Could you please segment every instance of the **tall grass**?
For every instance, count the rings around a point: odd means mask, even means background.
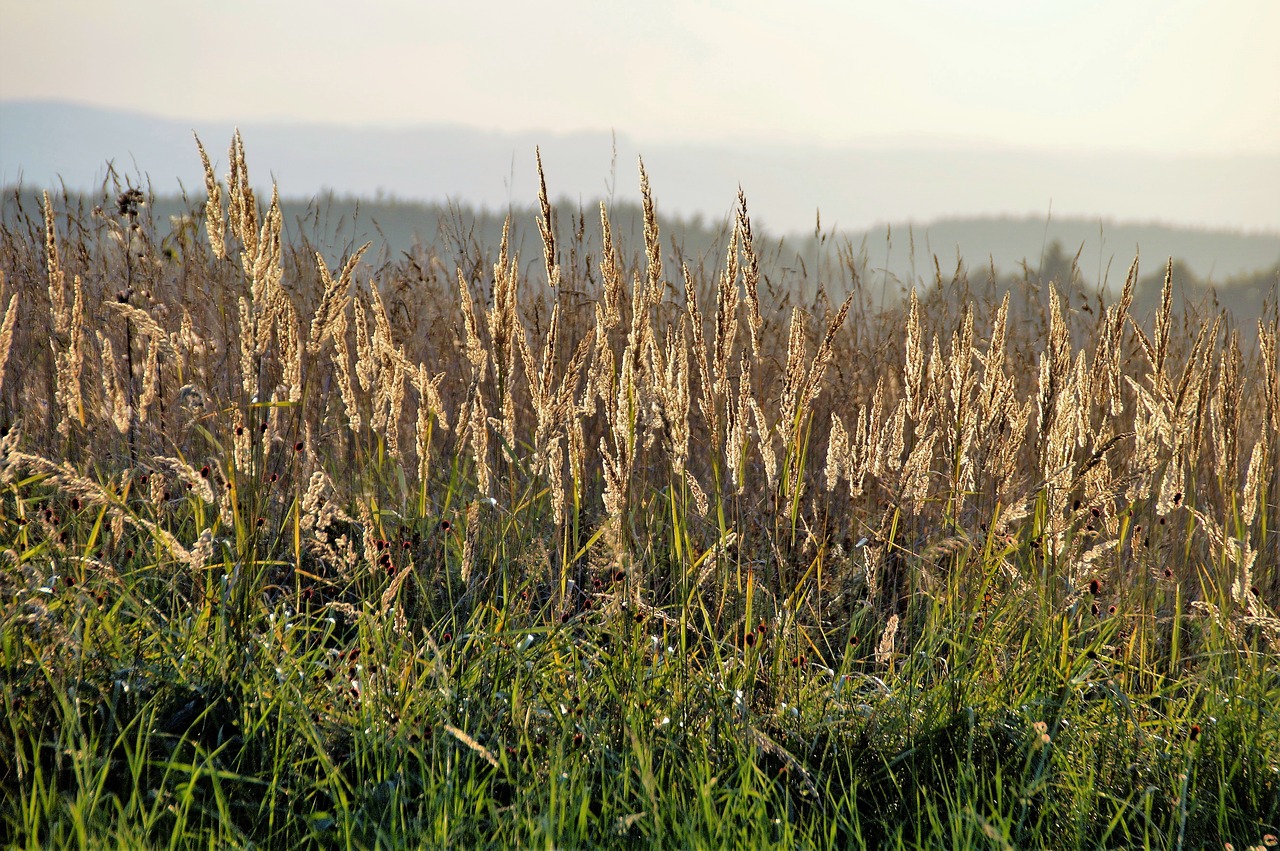
[[[1138,261],[1114,304],[1067,281],[1004,292],[940,274],[890,306],[868,296],[847,254],[801,295],[764,278],[744,196],[715,269],[665,245],[643,165],[644,245],[617,245],[607,209],[566,222],[540,190],[540,263],[519,258],[507,232],[494,250],[372,264],[360,247],[331,269],[314,245],[286,241],[278,198],[256,199],[238,135],[222,181],[201,146],[208,201],[161,244],[142,192],[129,189],[90,212],[44,205],[0,233],[0,418],[1,664],[0,827],[13,845],[458,846],[1206,847],[1273,843],[1280,830],[1280,537],[1280,373],[1274,300],[1256,329],[1239,329],[1228,314],[1173,310],[1172,264],[1154,316],[1131,316]]]

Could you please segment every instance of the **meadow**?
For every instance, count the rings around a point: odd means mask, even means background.
[[[220,180],[202,147],[207,198],[163,233],[140,189],[115,185],[91,208],[51,198],[5,222],[0,238],[0,836],[10,847],[1245,848],[1276,846],[1280,832],[1280,382],[1275,291],[1256,323],[1175,299],[1171,263],[1154,311],[1133,314],[1138,260],[1114,296],[1069,275],[1005,287],[941,269],[889,300],[865,286],[852,253],[833,243],[801,287],[764,275],[745,196],[711,263],[665,240],[642,165],[643,240],[615,240],[609,210],[554,209],[542,184],[538,258],[460,238],[454,252],[422,250],[376,260],[362,248],[286,239],[278,198],[256,198],[239,137]]]

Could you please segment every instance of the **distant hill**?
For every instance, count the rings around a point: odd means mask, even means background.
[[[1108,263],[1125,268],[1137,249],[1147,258],[1179,257],[1200,277],[1221,280],[1269,266],[1280,259],[1280,156],[1158,158],[1127,154],[1004,151],[644,144],[643,153],[661,211],[689,221],[718,224],[732,208],[741,183],[758,225],[776,234],[812,235],[818,209],[824,229],[837,228],[866,246],[869,263],[900,277],[911,274],[910,237],[915,237],[917,273],[928,272],[931,252],[953,265],[957,248],[972,267],[985,266],[991,257],[999,270],[1013,270],[1024,259],[1034,264],[1053,239],[1081,255],[1081,267],[1101,279]],[[289,197],[311,198],[327,189],[343,195],[443,203],[453,198],[477,210],[522,209],[536,199],[535,146],[541,146],[551,194],[587,204],[599,197],[635,202],[637,142],[620,136],[615,143],[608,134],[509,134],[446,126],[393,128],[253,123],[242,125],[254,178],[265,186],[273,177]],[[120,173],[148,175],[157,194],[200,190],[202,179],[191,132],[198,131],[222,173],[232,123],[179,120],[51,102],[0,102],[0,183],[91,189],[102,183],[109,160]],[[402,243],[416,230],[435,228],[422,208],[365,203],[393,243]],[[1182,224],[1133,225],[1134,220]]]

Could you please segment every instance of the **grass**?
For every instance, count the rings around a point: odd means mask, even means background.
[[[941,276],[889,305],[866,296],[846,252],[819,262],[804,292],[778,289],[762,276],[744,198],[715,265],[664,248],[645,174],[645,245],[616,245],[604,208],[598,227],[540,201],[541,262],[525,263],[503,244],[371,262],[357,249],[334,270],[304,240],[288,241],[277,206],[254,199],[238,138],[223,182],[206,161],[208,203],[161,241],[142,193],[122,190],[97,209],[19,210],[2,231],[0,512],[0,838],[13,847],[493,847],[1242,848],[1274,845],[1280,830],[1280,541],[1280,387],[1274,300],[1255,329],[1193,304],[1173,309],[1171,272],[1154,316],[1129,315],[1137,264],[1116,301],[1083,290],[1076,275],[1007,292]]]

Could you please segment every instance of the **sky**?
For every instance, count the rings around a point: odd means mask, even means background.
[[[616,131],[642,142],[996,147],[1028,150],[1141,152],[1155,155],[1280,153],[1280,1],[1074,0],[858,0],[702,0],[491,2],[269,0],[0,0],[0,100],[55,99],[188,119],[279,120],[389,126],[451,124],[505,131]]]

